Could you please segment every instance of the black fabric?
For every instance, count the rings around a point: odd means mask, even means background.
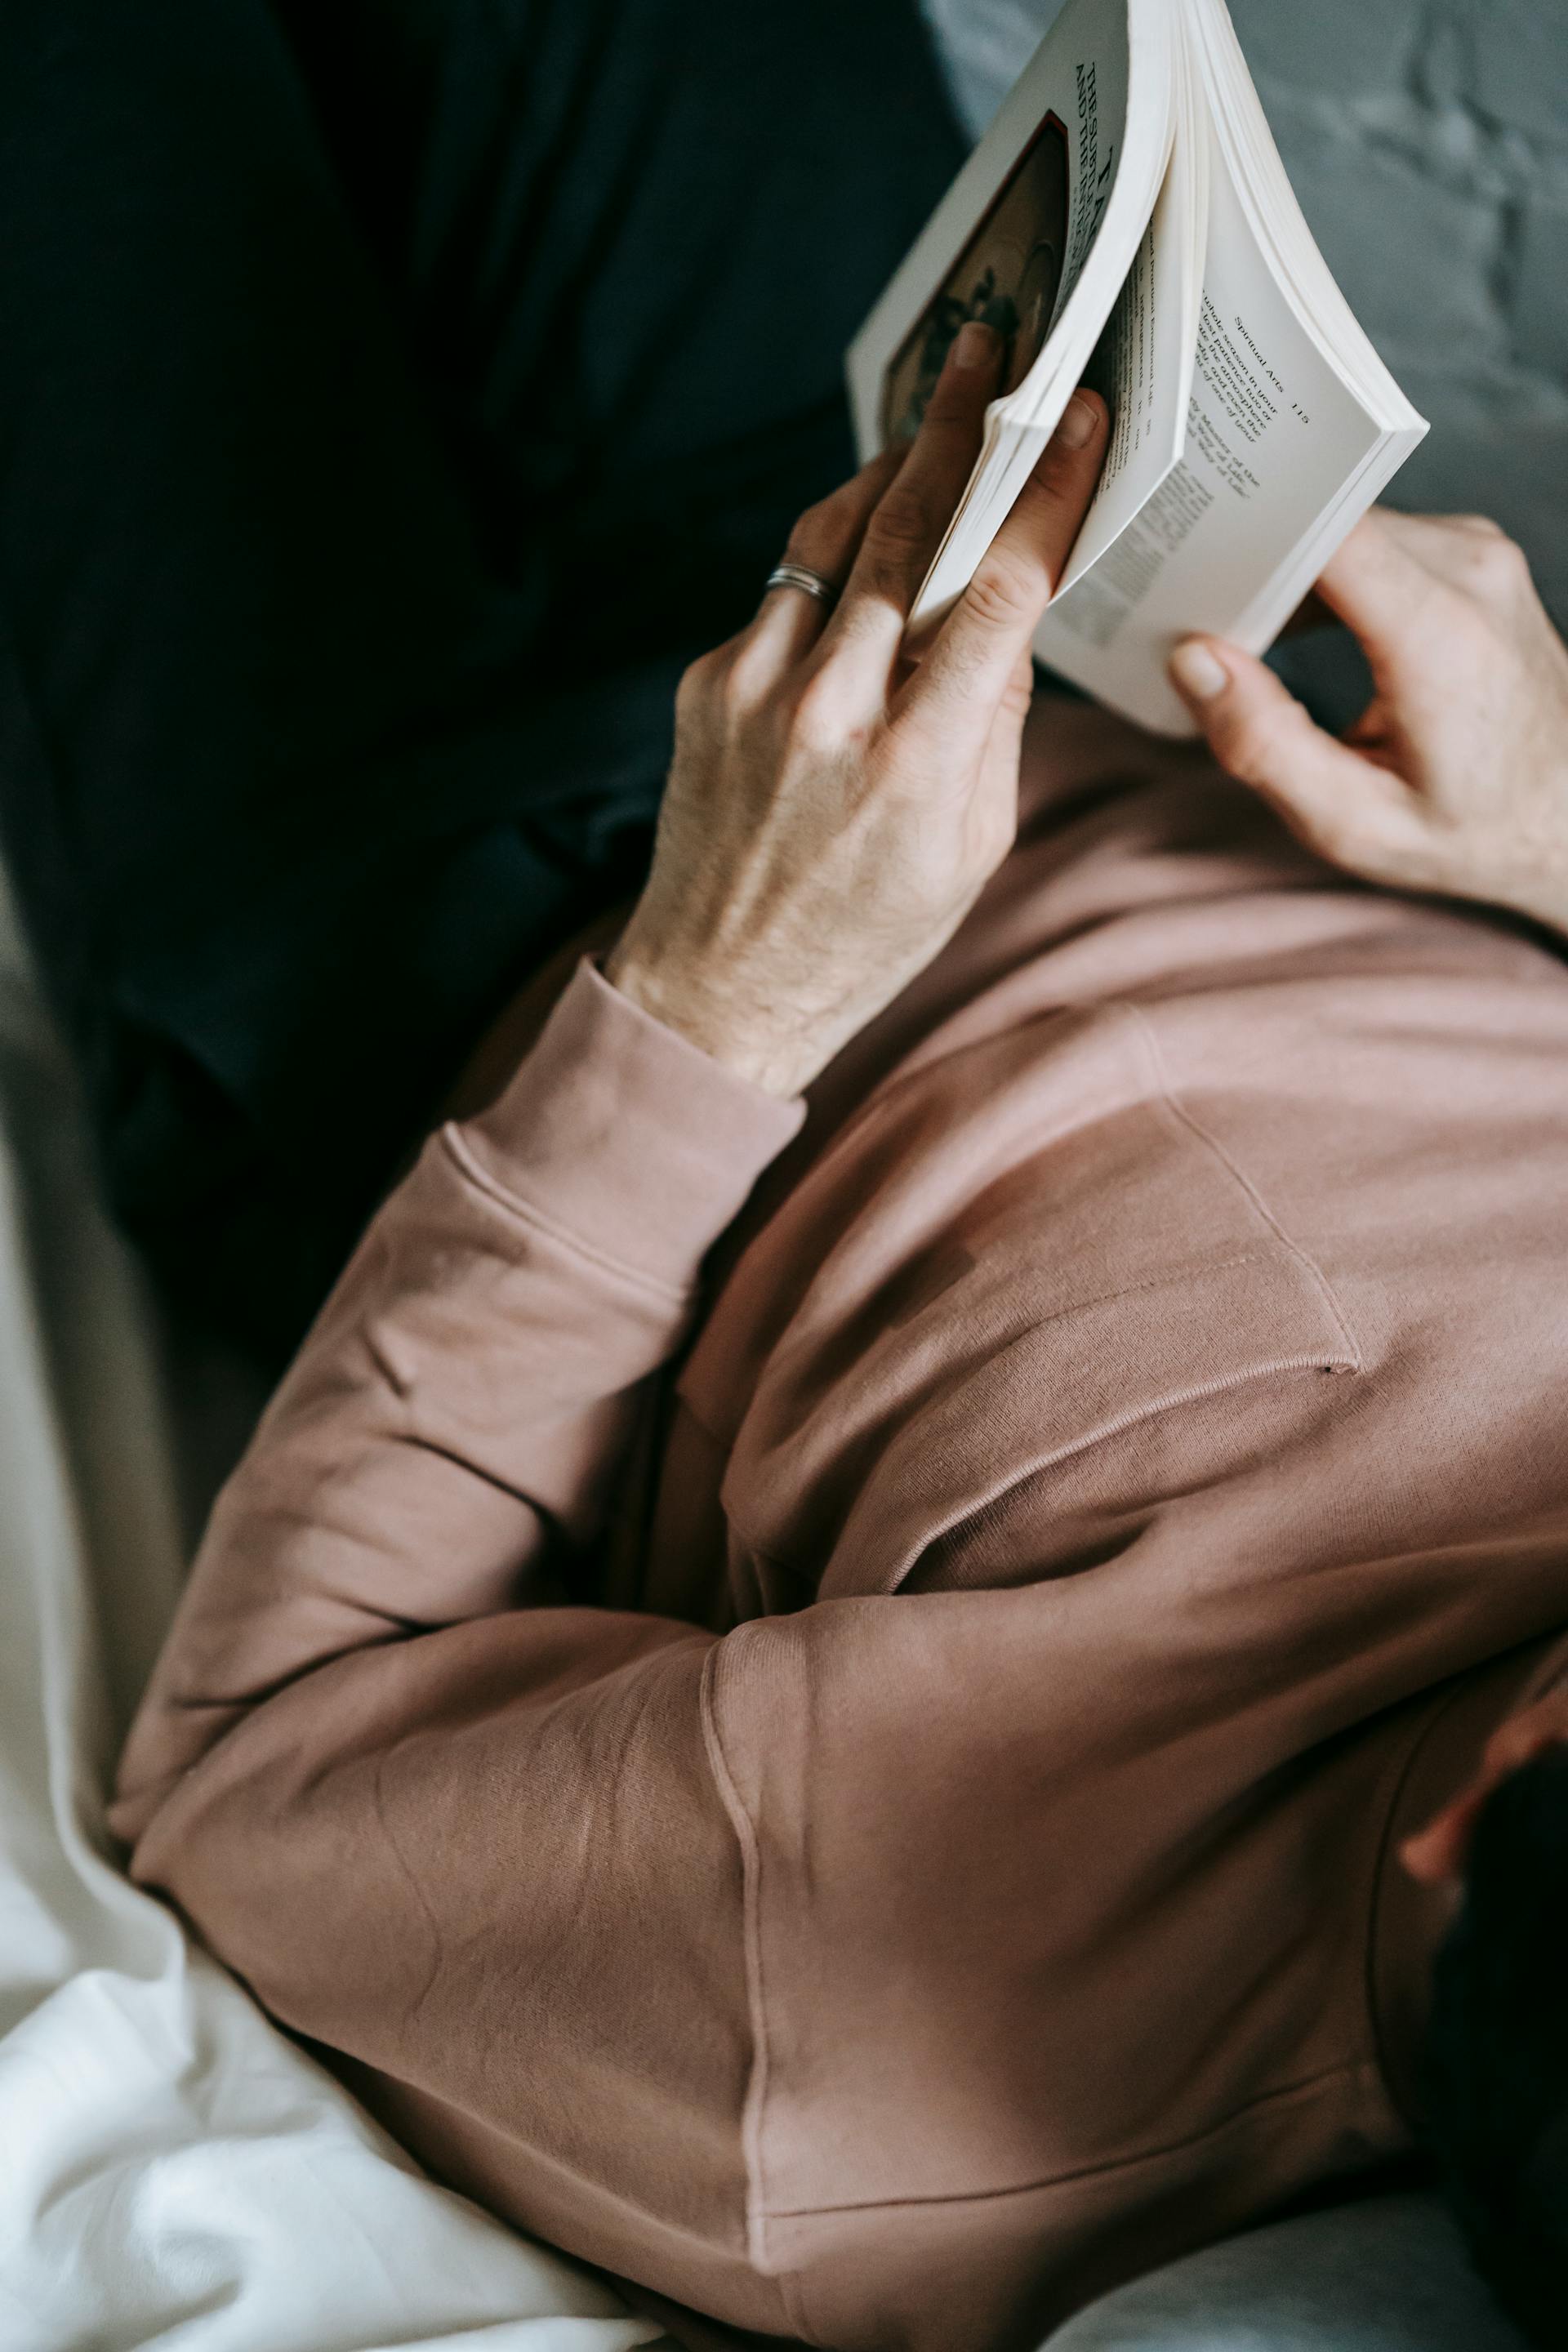
[[[1424,2067],[1427,2137],[1437,2158],[1441,2180],[1464,2230],[1477,2266],[1504,2309],[1540,2352],[1563,2352],[1568,2266],[1568,2006],[1563,2000],[1564,1950],[1568,1944],[1568,1749],[1556,1747],[1510,1774],[1489,1798],[1478,1825],[1467,1872],[1464,1906],[1437,1958]]]
[[[296,1339],[379,1191],[483,1025],[521,976],[641,870],[666,760],[673,684],[687,658],[742,623],[795,512],[851,467],[841,351],[960,161],[960,142],[911,0],[6,0],[0,39],[0,821],[29,937],[85,1065],[114,1204],[167,1286],[215,1326],[279,1354]]]

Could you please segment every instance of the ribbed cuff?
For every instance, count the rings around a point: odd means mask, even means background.
[[[804,1101],[781,1099],[734,1073],[629,1002],[586,960],[581,963],[537,1043],[496,1105],[460,1130],[467,1145],[496,1184],[587,1248],[642,1277],[683,1291],[695,1282],[703,1256],[734,1219],[763,1171],[796,1135],[805,1117]]]

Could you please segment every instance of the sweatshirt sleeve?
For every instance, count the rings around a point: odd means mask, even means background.
[[[670,2147],[671,2210],[647,2221],[643,2267],[686,2278],[666,2257],[702,2213],[742,2211],[738,2144],[750,2042],[738,1928],[739,1851],[709,1758],[700,1688],[715,1638],[686,1623],[548,1602],[551,1552],[590,1541],[609,1506],[638,1390],[685,1336],[702,1260],[804,1114],[736,1076],[635,1008],[584,963],[506,1094],[484,1118],[438,1133],[370,1229],[218,1502],[170,1637],[126,1748],[112,1818],[140,1882],[164,1892],[284,2023],[359,2061],[393,2087],[439,2092],[416,2144],[440,2137],[434,2116],[507,2117],[507,2147],[479,2163],[477,2187],[524,2225],[635,2270],[650,2152]]]
[[[506,1093],[479,1120],[441,1129],[373,1223],[219,1501],[121,1769],[118,1825],[136,1841],[174,1786],[251,1711],[334,1663],[496,1616],[548,1591],[551,1557],[589,1544],[604,1520],[641,1387],[686,1334],[701,1262],[766,1165],[798,1130],[803,1108],[752,1087],[635,1007],[584,962]]]

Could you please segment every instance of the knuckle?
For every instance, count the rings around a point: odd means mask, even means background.
[[[922,428],[926,436],[970,429],[984,404],[987,385],[983,383],[978,394],[972,380],[948,374],[941,378],[927,404]]]
[[[807,509],[799,517],[790,535],[786,551],[788,560],[815,566],[825,547],[837,549],[858,509],[858,480],[845,484]]]
[[[1347,798],[1319,808],[1314,814],[1312,839],[1315,846],[1331,860],[1369,879],[1401,887],[1422,887],[1432,878],[1418,839],[1402,824],[1398,812],[1380,798],[1361,805]]]
[[[932,531],[932,520],[930,501],[914,484],[900,480],[889,490],[877,509],[868,539],[877,551],[884,553],[901,554],[925,545]]]
[[[774,662],[769,650],[758,643],[742,643],[726,666],[717,683],[718,698],[728,718],[735,719],[749,716],[766,700],[774,682]]]
[[[1485,654],[1489,632],[1484,609],[1488,593],[1477,573],[1463,565],[1435,580],[1413,611],[1401,649],[1413,666],[1419,662],[1426,646],[1440,648],[1443,665],[1455,674],[1466,669]]]
[[[1529,564],[1522,549],[1498,526],[1490,523],[1484,529],[1467,532],[1464,557],[1465,569],[1471,584],[1483,593],[1507,593],[1529,579]]]
[[[1250,714],[1237,719],[1215,740],[1215,748],[1226,767],[1241,782],[1258,786],[1274,782],[1279,765],[1278,730],[1265,719]]]
[[[994,543],[978,568],[966,593],[966,601],[978,620],[996,628],[1008,628],[1027,617],[1044,601],[1049,583],[1044,570],[1018,550]]]
[[[728,660],[727,648],[716,648],[694,660],[683,673],[677,689],[677,713],[679,718],[689,719],[697,716],[710,706],[721,684]]]
[[[842,699],[830,668],[823,668],[808,677],[797,692],[790,716],[789,737],[793,748],[812,757],[823,757],[841,748],[847,730]]]
[[[1493,549],[1491,559],[1498,569],[1500,576],[1512,588],[1530,584],[1531,581],[1531,565],[1524,548],[1517,541],[1504,534]]]
[[[784,561],[816,569],[820,568],[821,551],[835,541],[835,518],[830,503],[826,501],[802,514],[790,533],[784,551]]]
[[[1306,815],[1304,828],[1312,846],[1329,861],[1352,870],[1363,871],[1379,865],[1379,846],[1356,818],[1341,810],[1316,808]]]
[[[881,452],[855,476],[803,511],[794,525],[785,551],[786,559],[837,578],[847,567],[879,504],[897,479],[908,455],[907,446],[900,445]]]

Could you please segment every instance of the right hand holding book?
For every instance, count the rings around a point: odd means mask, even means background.
[[[1373,669],[1376,698],[1342,741],[1322,731],[1263,663],[1223,640],[1194,636],[1176,651],[1171,675],[1225,768],[1268,800],[1299,835],[1328,860],[1380,885],[1496,904],[1568,934],[1568,650],[1542,605],[1522,551],[1493,524],[1477,517],[1422,518],[1379,510],[1364,519],[1325,570],[1318,593],[1359,638]]]

